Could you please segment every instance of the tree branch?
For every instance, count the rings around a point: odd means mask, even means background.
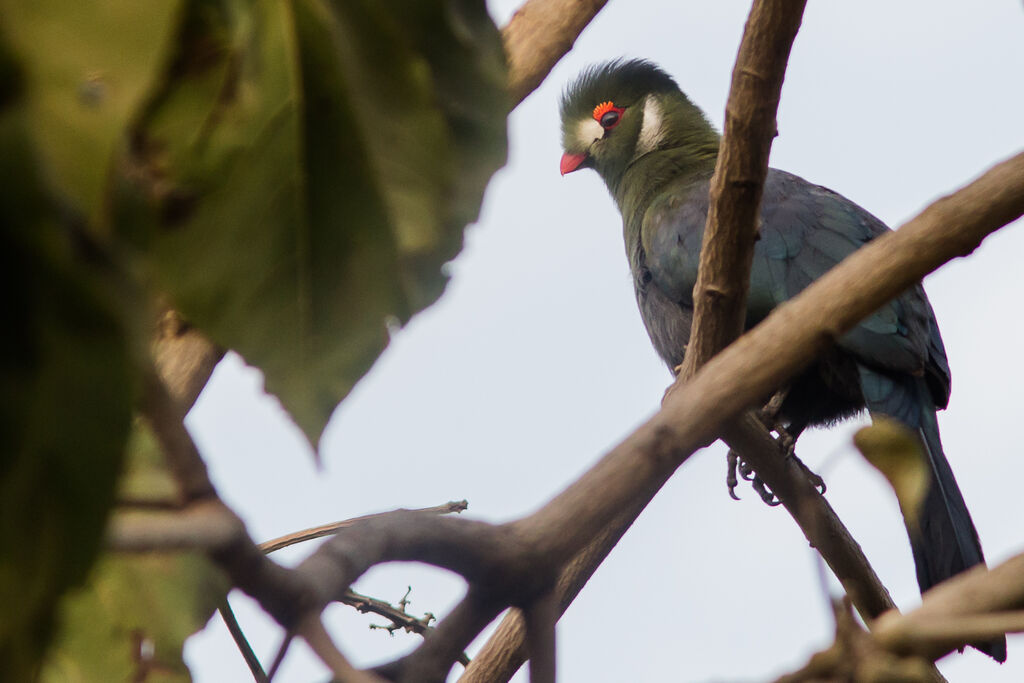
[[[267,554],[295,544],[335,534],[341,529],[349,527],[358,522],[391,514],[390,512],[371,514],[327,524],[292,533],[260,544],[260,549]],[[461,501],[451,501],[445,504],[432,507],[413,510],[400,509],[391,512],[418,512],[440,514],[460,513],[468,509],[468,503],[465,499]]]
[[[508,90],[512,99],[510,106],[513,109],[538,87],[554,66],[572,47],[576,39],[597,13],[606,4],[607,0],[527,0],[502,30],[502,34],[509,70]]]
[[[333,680],[345,683],[385,683],[383,679],[371,672],[359,670],[352,666],[337,648],[319,617],[311,615],[300,621],[296,632],[303,637],[313,650],[328,667],[333,675]]]
[[[216,347],[195,328],[190,325],[175,311],[166,308],[160,315],[151,345],[156,369],[168,390],[187,414],[225,352]]]
[[[920,607],[904,615],[891,610],[874,623],[873,635],[884,649],[901,654],[910,652],[935,659],[965,645],[1002,633],[1024,631],[1024,555],[1020,554],[990,569],[980,565],[929,590],[924,596]]]
[[[723,135],[709,192],[710,204],[703,238],[697,281],[693,291],[694,311],[691,334],[680,377],[683,382],[742,332],[746,313],[746,302],[760,205],[772,141],[777,134],[776,115],[790,51],[800,25],[806,0],[760,0],[754,3],[747,21],[734,68],[726,109]]]
[[[750,412],[729,423],[722,436],[727,445],[741,454],[778,498],[797,523],[812,546],[819,552],[841,584],[864,619],[870,620],[895,607],[893,600],[868,561],[862,550],[823,495],[815,488],[794,458],[786,457],[776,440],[769,435],[759,420]]]
[[[218,606],[218,610],[224,623],[250,671],[256,683],[270,683],[270,678],[263,668],[258,658],[241,628],[226,595],[224,595]]]
[[[920,681],[928,680],[930,662],[968,644],[1015,632],[1024,632],[1024,557],[1023,553],[991,569],[978,566],[935,587],[926,593],[919,608],[906,614],[890,611],[877,620],[869,633],[856,624],[848,609],[836,608],[837,626],[835,642],[828,648],[812,656],[806,665],[797,671],[779,678],[776,683],[796,683],[825,680],[897,680]]]

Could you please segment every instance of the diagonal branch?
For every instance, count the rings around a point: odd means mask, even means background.
[[[729,447],[740,453],[778,498],[800,527],[811,546],[817,550],[828,565],[864,619],[870,620],[895,607],[893,600],[870,565],[861,548],[825,498],[814,486],[794,458],[787,457],[776,440],[769,435],[760,421],[750,412],[732,421],[723,432],[722,437]]]
[[[710,203],[701,251],[697,282],[693,291],[694,311],[691,334],[680,377],[683,382],[742,332],[746,313],[746,300],[755,241],[757,237],[757,221],[772,141],[777,133],[776,116],[790,51],[800,25],[806,0],[763,0],[754,3],[748,18],[732,75],[722,139],[709,191]]]
[[[512,98],[511,107],[517,106],[534,90],[538,87],[554,66],[572,47],[576,39],[597,13],[606,4],[607,0],[527,0],[502,30],[502,35],[509,68],[509,79],[508,90]]]

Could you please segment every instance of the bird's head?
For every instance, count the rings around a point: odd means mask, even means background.
[[[593,168],[599,173],[614,194],[626,171],[633,162],[654,151],[682,147],[694,147],[694,152],[713,158],[717,150],[718,136],[702,113],[681,91],[672,77],[650,62],[643,60],[615,60],[586,69],[564,92],[560,103],[563,149],[560,170],[563,175],[584,168]]]

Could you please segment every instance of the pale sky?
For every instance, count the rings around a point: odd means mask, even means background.
[[[564,85],[589,64],[619,56],[649,58],[664,67],[720,128],[735,53],[750,2],[611,1],[549,77],[510,117],[510,162],[490,183],[479,223],[468,230],[465,250],[451,265],[452,281],[440,303],[412,320],[335,414],[323,441],[323,467],[317,471],[310,451],[275,401],[261,393],[261,376],[233,356],[223,362],[188,420],[222,496],[243,516],[256,540],[371,512],[469,499],[469,517],[493,521],[515,520],[542,505],[654,412],[671,377],[650,347],[636,308],[622,243],[620,218],[596,173],[559,177],[558,97]],[[841,192],[896,228],[933,200],[1024,148],[1024,8],[1018,0],[810,3],[794,47],[783,92],[771,164]],[[655,499],[558,624],[558,664],[561,681],[755,681],[794,669],[832,640],[832,625],[814,554],[785,510],[764,506],[748,487],[734,503],[726,493],[724,448],[717,444],[690,459]],[[940,414],[943,442],[992,565],[1024,550],[1024,457],[1019,436],[1024,322],[1019,314],[1024,228],[1019,222],[988,239],[973,256],[951,263],[925,281],[946,345],[954,379],[950,409]],[[920,601],[903,523],[887,485],[863,463],[849,441],[857,422],[803,435],[796,453],[828,481],[828,496],[902,609]],[[418,565],[392,565],[372,570],[355,589],[395,603],[411,584],[411,611],[445,614],[464,593],[460,577]],[[328,611],[328,623],[343,653],[361,667],[391,658],[418,645],[418,636],[367,630],[382,621],[337,605]],[[198,683],[252,680],[216,615],[206,630],[188,642],[187,659]],[[1024,681],[1024,636],[1012,636],[1003,667],[972,651],[939,662],[950,681]],[[282,632],[237,592],[232,602],[259,655],[269,664]],[[285,683],[325,680],[327,670],[299,643],[274,681]],[[496,22],[505,24],[519,0],[491,0]],[[309,544],[279,557],[293,563],[315,549]]]

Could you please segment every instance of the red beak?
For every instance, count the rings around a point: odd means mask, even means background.
[[[576,171],[587,158],[587,154],[575,154],[565,153],[561,158],[560,167],[560,171],[563,176],[568,173]]]

